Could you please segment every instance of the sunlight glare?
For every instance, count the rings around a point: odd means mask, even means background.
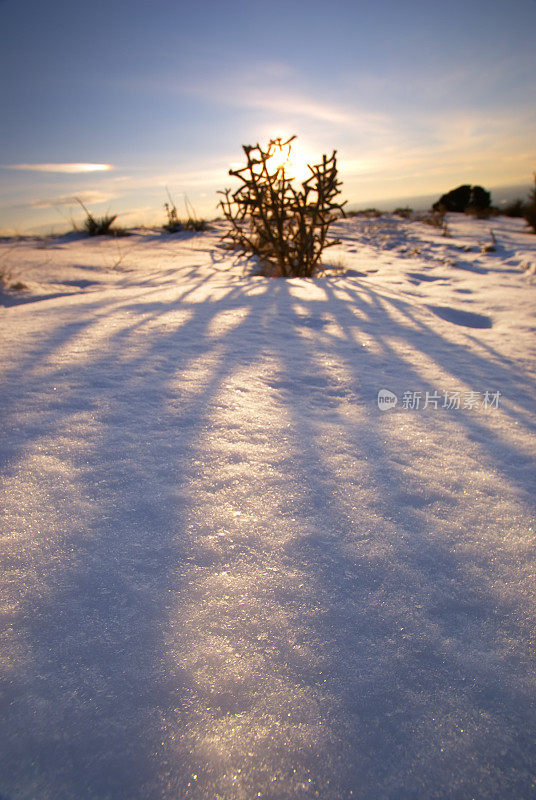
[[[281,171],[287,174],[290,166],[290,160],[291,144],[282,145],[278,144],[273,144],[271,147],[271,154],[266,163],[269,173],[272,174],[277,171]]]
[[[274,145],[272,154],[266,163],[270,173],[280,170],[284,172],[285,176],[300,183],[310,176],[307,159],[303,151],[294,139],[293,143],[282,146],[278,145]]]

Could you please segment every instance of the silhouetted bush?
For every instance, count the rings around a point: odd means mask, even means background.
[[[174,204],[165,202],[164,206],[167,217],[167,222],[163,224],[162,228],[170,233],[174,233],[183,230],[182,225],[178,217],[177,210]]]
[[[469,202],[471,195],[471,185],[460,185],[460,186],[442,195],[438,201],[432,205],[432,210],[435,212],[464,212]]]
[[[482,208],[470,206],[468,206],[465,211],[465,213],[478,219],[489,219],[490,217],[499,215],[499,210],[495,207],[491,206],[486,208]]]
[[[247,162],[244,168],[229,171],[230,175],[239,179],[242,184],[233,194],[229,188],[220,193],[225,196],[220,205],[231,229],[225,236],[238,250],[258,257],[264,269],[270,274],[283,277],[297,276],[310,277],[320,267],[323,249],[340,241],[327,239],[328,229],[341,213],[343,204],[336,201],[341,183],[337,180],[336,151],[328,158],[324,155],[320,164],[307,166],[312,175],[297,187],[293,184],[288,165],[293,137],[283,143],[280,139],[271,140],[265,151],[258,145],[243,147]]]
[[[413,213],[413,209],[409,207],[400,207],[393,210],[393,215],[395,215],[406,219],[410,219]]]
[[[472,187],[470,198],[468,205],[469,209],[482,210],[486,210],[491,208],[491,193],[477,185]]]
[[[84,229],[90,236],[103,235],[108,235],[114,231],[111,231],[111,227],[118,215],[108,216],[108,215],[98,218],[94,217],[89,213],[84,223]]]
[[[185,203],[188,216],[181,220],[178,215],[177,209],[168,191],[169,202],[164,203],[167,218],[167,222],[161,227],[169,233],[174,233],[182,231],[204,231],[209,230],[209,226],[206,220],[198,218],[193,207],[185,196]]]
[[[536,233],[536,173],[534,173],[534,182],[535,186],[531,191],[529,195],[528,201],[525,206],[523,216],[534,232]]]
[[[524,216],[525,206],[525,202],[519,198],[512,201],[505,206],[501,211],[503,215],[514,218],[520,218]]]
[[[432,206],[432,211],[456,212],[460,213],[471,212],[477,215],[491,207],[491,194],[480,186],[471,186],[467,184],[461,185],[445,194]]]
[[[375,208],[367,208],[365,209],[347,211],[345,215],[348,217],[364,216],[370,219],[374,219],[378,218],[382,216],[382,212]]]
[[[204,231],[210,230],[209,223],[204,219],[194,218],[190,217],[182,221],[183,229],[187,231],[203,232]]]
[[[88,210],[81,200],[77,199],[86,214],[86,218],[84,222],[84,229],[88,235],[93,236],[102,235],[125,236],[129,233],[123,228],[111,228],[118,215],[105,215],[101,217],[94,217]]]

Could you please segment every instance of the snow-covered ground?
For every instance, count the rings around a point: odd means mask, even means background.
[[[265,279],[218,244],[218,233],[167,236],[147,231],[119,239],[65,238],[0,242],[0,266],[7,286],[26,285],[0,294],[2,565],[1,575],[0,794],[2,800],[281,800],[292,798],[403,800],[536,798],[536,583],[534,479],[536,432],[536,240],[519,220],[479,221],[451,214],[448,236],[420,222],[352,218],[337,224],[343,243],[326,254],[339,267],[312,281]],[[383,411],[376,402],[381,389],[397,395],[396,407]]]

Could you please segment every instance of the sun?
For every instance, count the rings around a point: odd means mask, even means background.
[[[300,182],[304,181],[310,174],[306,157],[304,153],[294,140],[284,142],[280,139],[274,139],[271,145],[270,155],[266,162],[267,170],[272,174],[279,170],[286,178]]]
[[[267,170],[272,174],[276,172],[284,172],[287,176],[291,163],[290,157],[292,146],[292,142],[283,142],[279,139],[275,139],[270,143],[269,154],[270,154],[266,162]]]

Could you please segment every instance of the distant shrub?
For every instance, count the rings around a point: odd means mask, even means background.
[[[90,236],[103,235],[109,235],[111,232],[111,227],[118,215],[108,216],[108,215],[98,218],[94,217],[89,213],[84,223],[84,229]]]
[[[167,222],[163,224],[162,228],[170,233],[174,233],[183,230],[182,224],[178,217],[177,210],[174,204],[166,202],[164,205],[167,217]]]
[[[432,205],[433,212],[464,212],[469,203],[471,195],[471,185],[461,185],[456,188],[442,195],[438,201]]]
[[[525,206],[525,202],[519,198],[512,201],[505,206],[500,212],[504,215],[513,218],[520,218],[524,216]]]
[[[118,215],[105,215],[101,217],[94,217],[88,210],[81,200],[77,198],[78,202],[86,213],[86,218],[83,226],[86,233],[91,236],[107,235],[118,236],[124,236],[129,234],[124,228],[111,228]]]
[[[6,268],[0,267],[0,290],[1,292],[3,287],[8,288],[11,277],[11,271]]]
[[[440,198],[432,207],[432,211],[437,211],[465,213],[472,213],[476,215],[484,214],[491,206],[491,194],[480,186],[473,186],[466,184],[459,186],[443,195]]]
[[[469,203],[465,210],[471,209],[477,211],[489,210],[491,207],[491,193],[477,185],[472,187]]]
[[[531,191],[529,195],[528,201],[525,206],[523,216],[534,232],[536,233],[536,173],[534,173],[534,180],[535,186]]]
[[[413,213],[413,209],[409,207],[400,207],[393,210],[393,215],[401,217],[406,219],[410,219]]]
[[[201,232],[205,231],[210,230],[209,224],[205,219],[192,218],[190,217],[183,221],[183,229],[189,231]]]
[[[312,174],[299,186],[295,186],[288,167],[292,138],[284,142],[280,138],[271,140],[264,151],[259,144],[242,146],[246,157],[246,166],[237,170],[230,170],[228,174],[239,179],[242,185],[232,194],[230,188],[222,192],[224,199],[219,203],[231,228],[225,236],[235,247],[244,253],[256,256],[267,273],[282,277],[311,277],[320,267],[323,250],[340,241],[327,239],[329,227],[341,215],[343,204],[337,202],[340,183],[337,178],[336,151],[328,158],[325,154],[319,164],[307,167]]]
[[[15,279],[15,275],[13,270],[7,266],[0,265],[0,294],[5,289],[11,291],[19,292],[28,289],[27,285],[20,281]],[[8,253],[15,248],[11,248],[7,251]]]
[[[185,201],[187,216],[183,221],[179,218],[176,206],[171,197],[168,190],[168,195],[169,201],[164,204],[167,217],[167,222],[161,227],[166,231],[170,233],[174,233],[182,231],[204,231],[209,230],[209,226],[206,220],[198,218],[193,207],[185,195]]]
[[[498,209],[492,206],[486,208],[482,208],[469,206],[465,209],[465,213],[478,219],[488,219],[491,217],[496,216],[500,213]]]
[[[375,219],[381,217],[382,213],[379,209],[373,208],[368,208],[364,209],[347,211],[344,216],[350,217],[363,216],[370,219]]]
[[[419,219],[424,223],[442,230],[444,235],[448,235],[448,229],[446,219],[445,220],[446,213],[444,209],[438,208],[422,215]]]

